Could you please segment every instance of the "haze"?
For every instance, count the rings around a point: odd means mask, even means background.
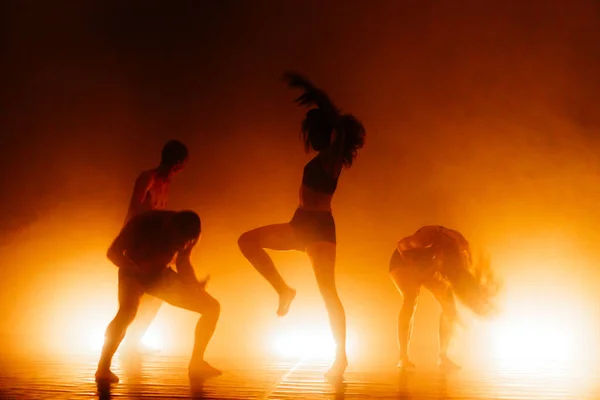
[[[477,247],[485,247],[506,284],[506,303],[536,309],[557,319],[557,310],[573,319],[563,322],[596,338],[598,330],[598,298],[600,150],[600,8],[596,0],[561,2],[532,1],[306,2],[225,1],[215,2],[5,2],[2,6],[2,59],[1,156],[2,277],[0,281],[0,334],[7,345],[45,350],[83,348],[89,335],[101,334],[116,310],[116,270],[105,258],[106,249],[122,224],[134,180],[139,172],[157,165],[162,144],[172,137],[186,142],[192,155],[187,169],[173,181],[171,208],[192,208],[203,218],[203,239],[193,258],[198,276],[212,275],[208,289],[223,303],[222,319],[209,351],[231,357],[267,352],[272,338],[287,328],[327,323],[309,263],[304,254],[276,254],[274,259],[300,292],[288,321],[275,318],[276,296],[238,251],[235,240],[245,230],[269,223],[289,221],[295,209],[303,165],[308,159],[298,138],[303,111],[293,104],[294,94],[278,80],[283,70],[299,70],[325,89],[341,108],[356,115],[367,127],[367,141],[353,168],[344,172],[333,204],[338,230],[338,282],[356,354],[380,356],[393,363],[396,356],[395,325],[401,299],[388,277],[388,262],[396,242],[425,224],[441,224],[459,230]],[[164,306],[155,324],[167,350],[186,351],[191,346],[194,316]],[[434,360],[438,305],[426,294],[417,313],[413,350],[416,359]],[[477,360],[487,340],[484,327],[464,334],[460,351]]]

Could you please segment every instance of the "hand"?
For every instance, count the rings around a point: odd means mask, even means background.
[[[207,275],[206,277],[201,280],[198,280],[198,283],[201,289],[204,290],[206,289],[207,284],[210,279],[210,275]]]
[[[303,94],[294,100],[294,102],[301,106],[311,106],[318,103],[319,99],[319,92],[315,91],[307,91],[307,92]]]

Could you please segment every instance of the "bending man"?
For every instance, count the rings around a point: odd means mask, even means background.
[[[119,310],[107,328],[104,345],[96,374],[96,382],[116,383],[119,379],[110,369],[113,356],[135,317],[144,294],[152,295],[177,307],[202,314],[195,331],[195,343],[189,366],[190,380],[203,379],[221,374],[218,370],[209,365],[204,359],[205,350],[214,332],[220,313],[220,304],[205,291],[206,281],[199,282],[190,261],[190,255],[201,235],[201,222],[197,214],[191,211],[180,212],[157,210],[137,215],[128,222],[108,250],[107,256],[119,269]],[[175,257],[177,273],[168,266]]]

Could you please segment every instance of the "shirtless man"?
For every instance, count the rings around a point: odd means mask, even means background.
[[[202,314],[195,331],[195,343],[189,366],[189,380],[201,380],[214,376],[220,375],[220,371],[209,365],[204,359],[205,350],[214,332],[220,313],[220,304],[205,291],[206,281],[198,281],[190,260],[190,255],[201,235],[201,222],[197,214],[191,211],[176,211],[154,210],[133,217],[125,226],[109,248],[106,257],[119,268],[118,294],[119,300],[119,310],[107,329],[105,335],[105,341],[95,377],[97,382],[105,384],[115,383],[120,380],[110,369],[113,356],[135,317],[144,294],[155,296],[177,307]],[[168,267],[174,258],[177,272]]]
[[[399,368],[414,368],[414,364],[408,358],[408,347],[412,330],[412,322],[421,286],[427,288],[434,296],[442,308],[439,325],[439,355],[438,366],[443,370],[449,371],[460,368],[446,355],[458,317],[454,295],[458,297],[466,306],[479,315],[487,316],[493,311],[492,298],[495,294],[492,286],[496,283],[492,280],[491,270],[485,271],[488,263],[473,265],[471,252],[468,241],[458,232],[441,226],[425,226],[412,235],[399,241],[390,261],[390,276],[403,297],[403,302],[398,321],[398,341],[400,352]],[[487,281],[484,281],[482,274],[487,272]]]
[[[147,211],[165,209],[168,202],[168,196],[172,177],[183,169],[188,159],[188,148],[182,143],[172,139],[163,146],[160,165],[150,170],[142,172],[136,180],[125,222],[126,223],[135,216]],[[126,353],[135,354],[139,352],[151,352],[154,350],[141,345],[141,340],[157,314],[162,304],[162,300],[145,294],[141,302],[137,317],[124,344]]]

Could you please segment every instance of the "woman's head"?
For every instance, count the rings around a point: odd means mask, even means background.
[[[324,150],[329,147],[333,130],[333,126],[320,109],[316,108],[308,111],[302,125],[302,138],[305,146],[305,150],[308,151],[313,150],[318,152]]]
[[[322,110],[317,108],[308,111],[302,125],[302,137],[306,151],[313,150],[319,152],[325,150],[331,145],[334,135],[334,127]],[[342,147],[342,163],[346,168],[351,166],[357,153],[358,149],[362,148],[364,144],[365,130],[363,124],[350,114],[344,114],[339,117],[338,125],[335,128],[343,132],[344,136]]]

